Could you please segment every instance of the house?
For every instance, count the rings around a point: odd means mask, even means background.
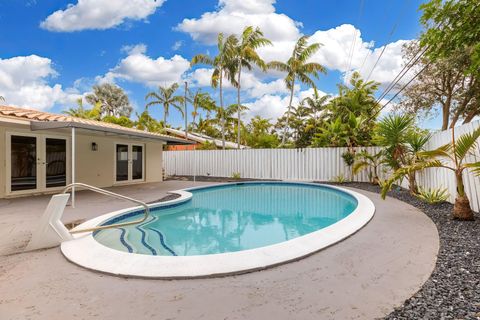
[[[193,143],[189,145],[172,145],[168,147],[169,152],[170,151],[189,150],[193,150],[197,147],[207,142],[214,143],[217,148],[222,148],[223,144],[222,140],[210,137],[202,134],[189,131],[187,135],[184,131],[171,128],[164,128],[165,132],[171,135],[184,139],[188,140]],[[225,141],[225,149],[237,149],[238,147],[237,143]],[[248,149],[249,147],[244,145],[240,145],[240,149]]]
[[[165,144],[190,144],[187,140],[155,133],[146,132],[113,124],[63,115],[8,106],[0,106],[0,194],[0,198],[41,193],[59,192],[67,185],[73,182],[80,182],[98,187],[107,187],[124,184],[162,181],[162,153]]]

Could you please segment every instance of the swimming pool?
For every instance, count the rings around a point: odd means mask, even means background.
[[[108,229],[94,233],[94,238],[103,245],[118,250],[134,253],[154,255],[185,256],[225,253],[258,248],[293,239],[326,227],[348,216],[357,206],[357,200],[352,196],[342,191],[326,187],[302,184],[268,183],[241,183],[191,190],[192,198],[186,202],[168,207],[158,207],[151,210],[151,216],[143,223],[122,228]],[[144,213],[140,211],[113,219],[104,224],[129,222],[136,219]]]
[[[371,219],[375,210],[372,202],[365,196],[353,191],[336,187],[307,183],[275,182],[246,182],[194,188],[176,191],[180,195],[178,199],[152,205],[150,217],[141,224],[119,228],[109,229],[77,236],[75,240],[64,242],[61,247],[63,254],[71,261],[88,268],[119,275],[160,278],[185,278],[224,275],[256,270],[302,258],[347,237],[359,229]],[[143,213],[139,207],[110,213],[88,221],[76,228],[85,228],[135,220]]]

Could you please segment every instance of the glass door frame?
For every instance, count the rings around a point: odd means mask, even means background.
[[[6,172],[5,176],[6,180],[6,195],[24,195],[29,194],[63,190],[65,186],[55,187],[47,187],[46,184],[47,177],[46,176],[46,141],[48,138],[53,139],[61,139],[66,141],[66,186],[71,182],[71,138],[63,135],[47,134],[38,134],[29,132],[13,131],[7,131],[5,137],[6,135]],[[11,148],[12,136],[32,137],[36,139],[36,155],[37,159],[36,164],[36,188],[23,190],[13,191],[11,189],[11,172],[12,168],[11,157]]]
[[[145,181],[146,148],[144,143],[139,143],[125,142],[117,141],[119,142],[114,142],[113,155],[114,162],[113,179],[115,185],[119,185]],[[127,180],[117,181],[117,145],[123,145],[127,146],[128,152],[128,176]],[[132,179],[133,171],[133,146],[138,146],[142,148],[142,179]]]

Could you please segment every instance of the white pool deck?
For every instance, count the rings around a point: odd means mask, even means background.
[[[385,315],[418,290],[433,270],[439,245],[437,230],[431,220],[415,208],[394,199],[381,200],[377,194],[354,190],[371,198],[376,208],[375,216],[366,226],[347,239],[301,260],[264,270],[240,275],[220,278],[180,280],[151,280],[115,277],[87,270],[68,262],[57,248],[33,252],[12,254],[21,251],[49,200],[49,196],[43,196],[0,201],[0,319],[196,319],[373,319]],[[64,216],[65,222],[77,219],[88,219],[111,211],[129,207],[130,203],[117,201],[89,192],[79,192],[77,198],[77,209],[68,208]],[[163,197],[167,191],[208,184],[183,181],[168,181],[161,183],[111,188],[117,192],[149,202]]]

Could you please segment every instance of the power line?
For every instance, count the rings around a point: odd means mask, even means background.
[[[374,70],[378,64],[384,53],[389,43],[389,42],[393,35],[395,33],[400,21],[403,16],[405,12],[406,4],[410,2],[410,0],[406,0],[408,1],[405,1],[401,11],[400,12],[400,13],[389,34],[386,43],[387,43],[383,48],[380,54],[366,79],[367,83],[373,73]],[[368,55],[368,53],[367,52],[367,56],[365,57],[364,64]],[[362,67],[363,69],[363,65],[362,63]]]
[[[353,58],[355,46],[356,46],[356,40],[357,30],[354,25],[354,29],[352,43],[351,50],[350,48],[348,60],[349,60],[347,71],[347,72],[350,70]],[[364,9],[364,0],[361,0],[360,5],[358,19],[357,17],[357,22],[358,24],[362,16]]]
[[[378,110],[371,116],[369,120],[373,119],[374,118],[389,104],[404,90],[407,86],[423,72],[431,63],[431,61],[429,61],[425,66],[402,87],[392,98],[388,101]]]

